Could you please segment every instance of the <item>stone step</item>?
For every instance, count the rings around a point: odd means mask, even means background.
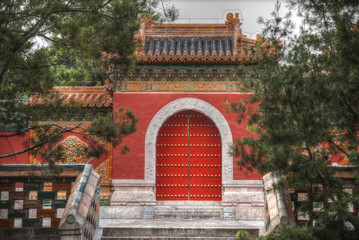
[[[156,204],[158,206],[179,206],[177,207],[184,206],[189,206],[194,207],[198,206],[203,207],[205,206],[206,207],[220,206],[221,201],[157,201]]]
[[[134,237],[104,237],[100,239],[105,240],[130,240],[134,239],[141,240],[172,240],[176,239],[183,240],[203,240],[207,239],[230,240],[237,240],[237,238],[235,237],[207,237],[209,236],[201,237],[180,237],[176,236],[170,237],[164,237],[156,236],[142,237],[136,236]]]
[[[210,229],[200,228],[181,228],[181,225],[176,228],[113,228],[104,228],[102,238],[100,238],[104,240],[109,239],[115,240],[113,239],[212,239],[235,239],[236,234],[239,229],[235,229],[229,228],[228,229],[222,228],[215,229],[215,228]],[[258,229],[240,229],[249,232],[251,236],[258,236]]]
[[[32,240],[38,239],[55,240],[60,240],[60,236],[57,228],[33,228],[27,227],[29,228],[0,228],[0,239],[13,240],[25,239]]]
[[[203,207],[183,206],[179,207],[165,206],[154,207],[154,218],[157,219],[223,219],[223,208],[217,207]]]
[[[124,239],[145,239],[143,240],[151,239],[151,240],[155,239],[159,239],[163,240],[168,239],[174,240],[172,239],[190,240],[195,239],[195,240],[202,239],[226,239],[226,240],[230,239],[233,240],[238,238],[231,236],[232,237],[227,237],[209,236],[111,236],[113,237],[107,236],[102,236],[101,240],[111,239],[109,240],[119,239],[123,240]]]
[[[210,239],[229,240],[238,240],[237,238],[233,237],[194,237],[115,237],[111,238],[101,238],[104,240],[130,240],[134,239],[143,240],[171,240],[175,239],[186,240],[201,240]]]
[[[259,235],[259,229],[262,227],[260,221],[250,223],[242,221],[230,220],[194,220],[156,219],[148,220],[140,219],[114,220],[107,219],[100,221],[100,225],[103,229],[102,238],[103,240],[128,239],[152,239],[150,240],[159,239],[163,240],[166,239],[185,239],[189,240],[192,239],[196,240],[201,239],[235,239],[238,230],[248,231],[250,236],[255,237]]]

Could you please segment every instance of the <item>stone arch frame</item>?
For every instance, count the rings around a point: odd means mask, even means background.
[[[147,129],[145,139],[145,180],[147,183],[155,185],[156,177],[156,145],[157,135],[159,130],[167,119],[176,113],[185,110],[194,110],[203,114],[213,121],[219,131],[221,136],[222,154],[222,185],[233,183],[233,156],[230,155],[230,148],[233,144],[232,134],[229,126],[223,115],[212,105],[202,100],[195,98],[181,98],[167,104],[157,112],[151,121]]]

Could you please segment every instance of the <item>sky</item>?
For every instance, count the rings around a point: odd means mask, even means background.
[[[270,19],[270,13],[273,11],[276,0],[170,0],[179,9],[180,13],[179,19],[175,22],[182,23],[224,23],[226,20],[226,14],[229,12],[239,12],[240,19],[243,23],[242,28],[242,32],[251,38],[255,38],[256,34],[261,32],[261,27],[257,22],[258,17],[262,16],[266,19]],[[286,6],[285,0],[280,0],[281,6],[281,13],[285,14],[288,10]],[[293,17],[293,21],[299,23],[300,20],[294,12]]]

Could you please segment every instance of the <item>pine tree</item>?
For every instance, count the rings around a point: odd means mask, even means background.
[[[66,84],[66,77],[62,76],[60,72],[66,75],[71,66],[78,68],[71,72],[69,82],[77,82],[82,78],[86,81],[86,75],[85,71],[98,70],[103,64],[126,68],[134,64],[134,53],[136,46],[134,37],[139,28],[139,20],[142,15],[153,14],[153,20],[172,19],[177,16],[177,10],[168,4],[166,0],[79,0],[75,1],[63,0],[1,0],[0,6],[0,130],[12,128],[13,132],[1,132],[0,137],[9,138],[19,136],[32,129],[36,129],[39,135],[27,143],[24,151],[15,152],[5,155],[1,155],[0,159],[29,151],[35,154],[40,151],[49,163],[54,163],[63,157],[63,153],[57,143],[66,132],[76,132],[85,130],[87,135],[93,143],[94,148],[88,150],[89,154],[98,156],[105,150],[98,143],[112,141],[115,145],[120,143],[123,137],[134,132],[137,120],[135,116],[131,111],[122,109],[115,114],[116,119],[112,122],[112,115],[95,119],[89,130],[79,126],[70,128],[61,126],[36,124],[39,120],[50,119],[66,119],[66,117],[81,114],[81,107],[76,101],[66,105],[50,91],[52,87],[62,81]],[[26,104],[26,99],[34,95],[47,99],[44,104],[32,106]],[[115,58],[102,58],[102,52],[116,54]],[[82,62],[77,62],[70,64],[73,60]],[[33,122],[29,127],[27,122]]]
[[[297,8],[303,19],[299,35],[293,35],[293,24],[290,20],[290,15],[282,17],[278,14],[280,5],[277,3],[272,20],[259,19],[264,25],[262,48],[263,56],[256,69],[246,81],[246,87],[251,87],[254,93],[248,101],[231,104],[231,110],[239,113],[239,121],[247,118],[249,128],[257,134],[256,138],[247,137],[237,140],[234,149],[234,155],[240,158],[239,163],[242,168],[249,164],[263,173],[270,172],[283,177],[280,186],[299,191],[308,191],[309,201],[301,203],[300,209],[315,221],[313,236],[319,239],[357,239],[359,232],[359,218],[348,211],[348,206],[353,206],[359,209],[359,196],[357,187],[350,191],[346,191],[346,185],[351,184],[358,185],[358,181],[349,183],[334,176],[340,167],[330,167],[333,157],[340,157],[353,166],[358,166],[359,160],[358,145],[359,131],[359,1],[347,0],[339,1],[319,0],[288,1],[293,9]],[[322,203],[321,211],[313,211],[313,202]],[[358,175],[355,171],[356,180]]]

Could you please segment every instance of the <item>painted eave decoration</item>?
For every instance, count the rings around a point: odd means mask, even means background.
[[[96,87],[79,86],[73,87],[55,87],[51,90],[58,94],[65,104],[73,100],[77,101],[81,103],[83,107],[90,108],[112,108],[113,101],[111,88],[110,90],[108,85],[104,85],[106,86]],[[39,104],[43,103],[44,99],[35,95],[33,95],[28,99],[27,103],[32,105]]]

